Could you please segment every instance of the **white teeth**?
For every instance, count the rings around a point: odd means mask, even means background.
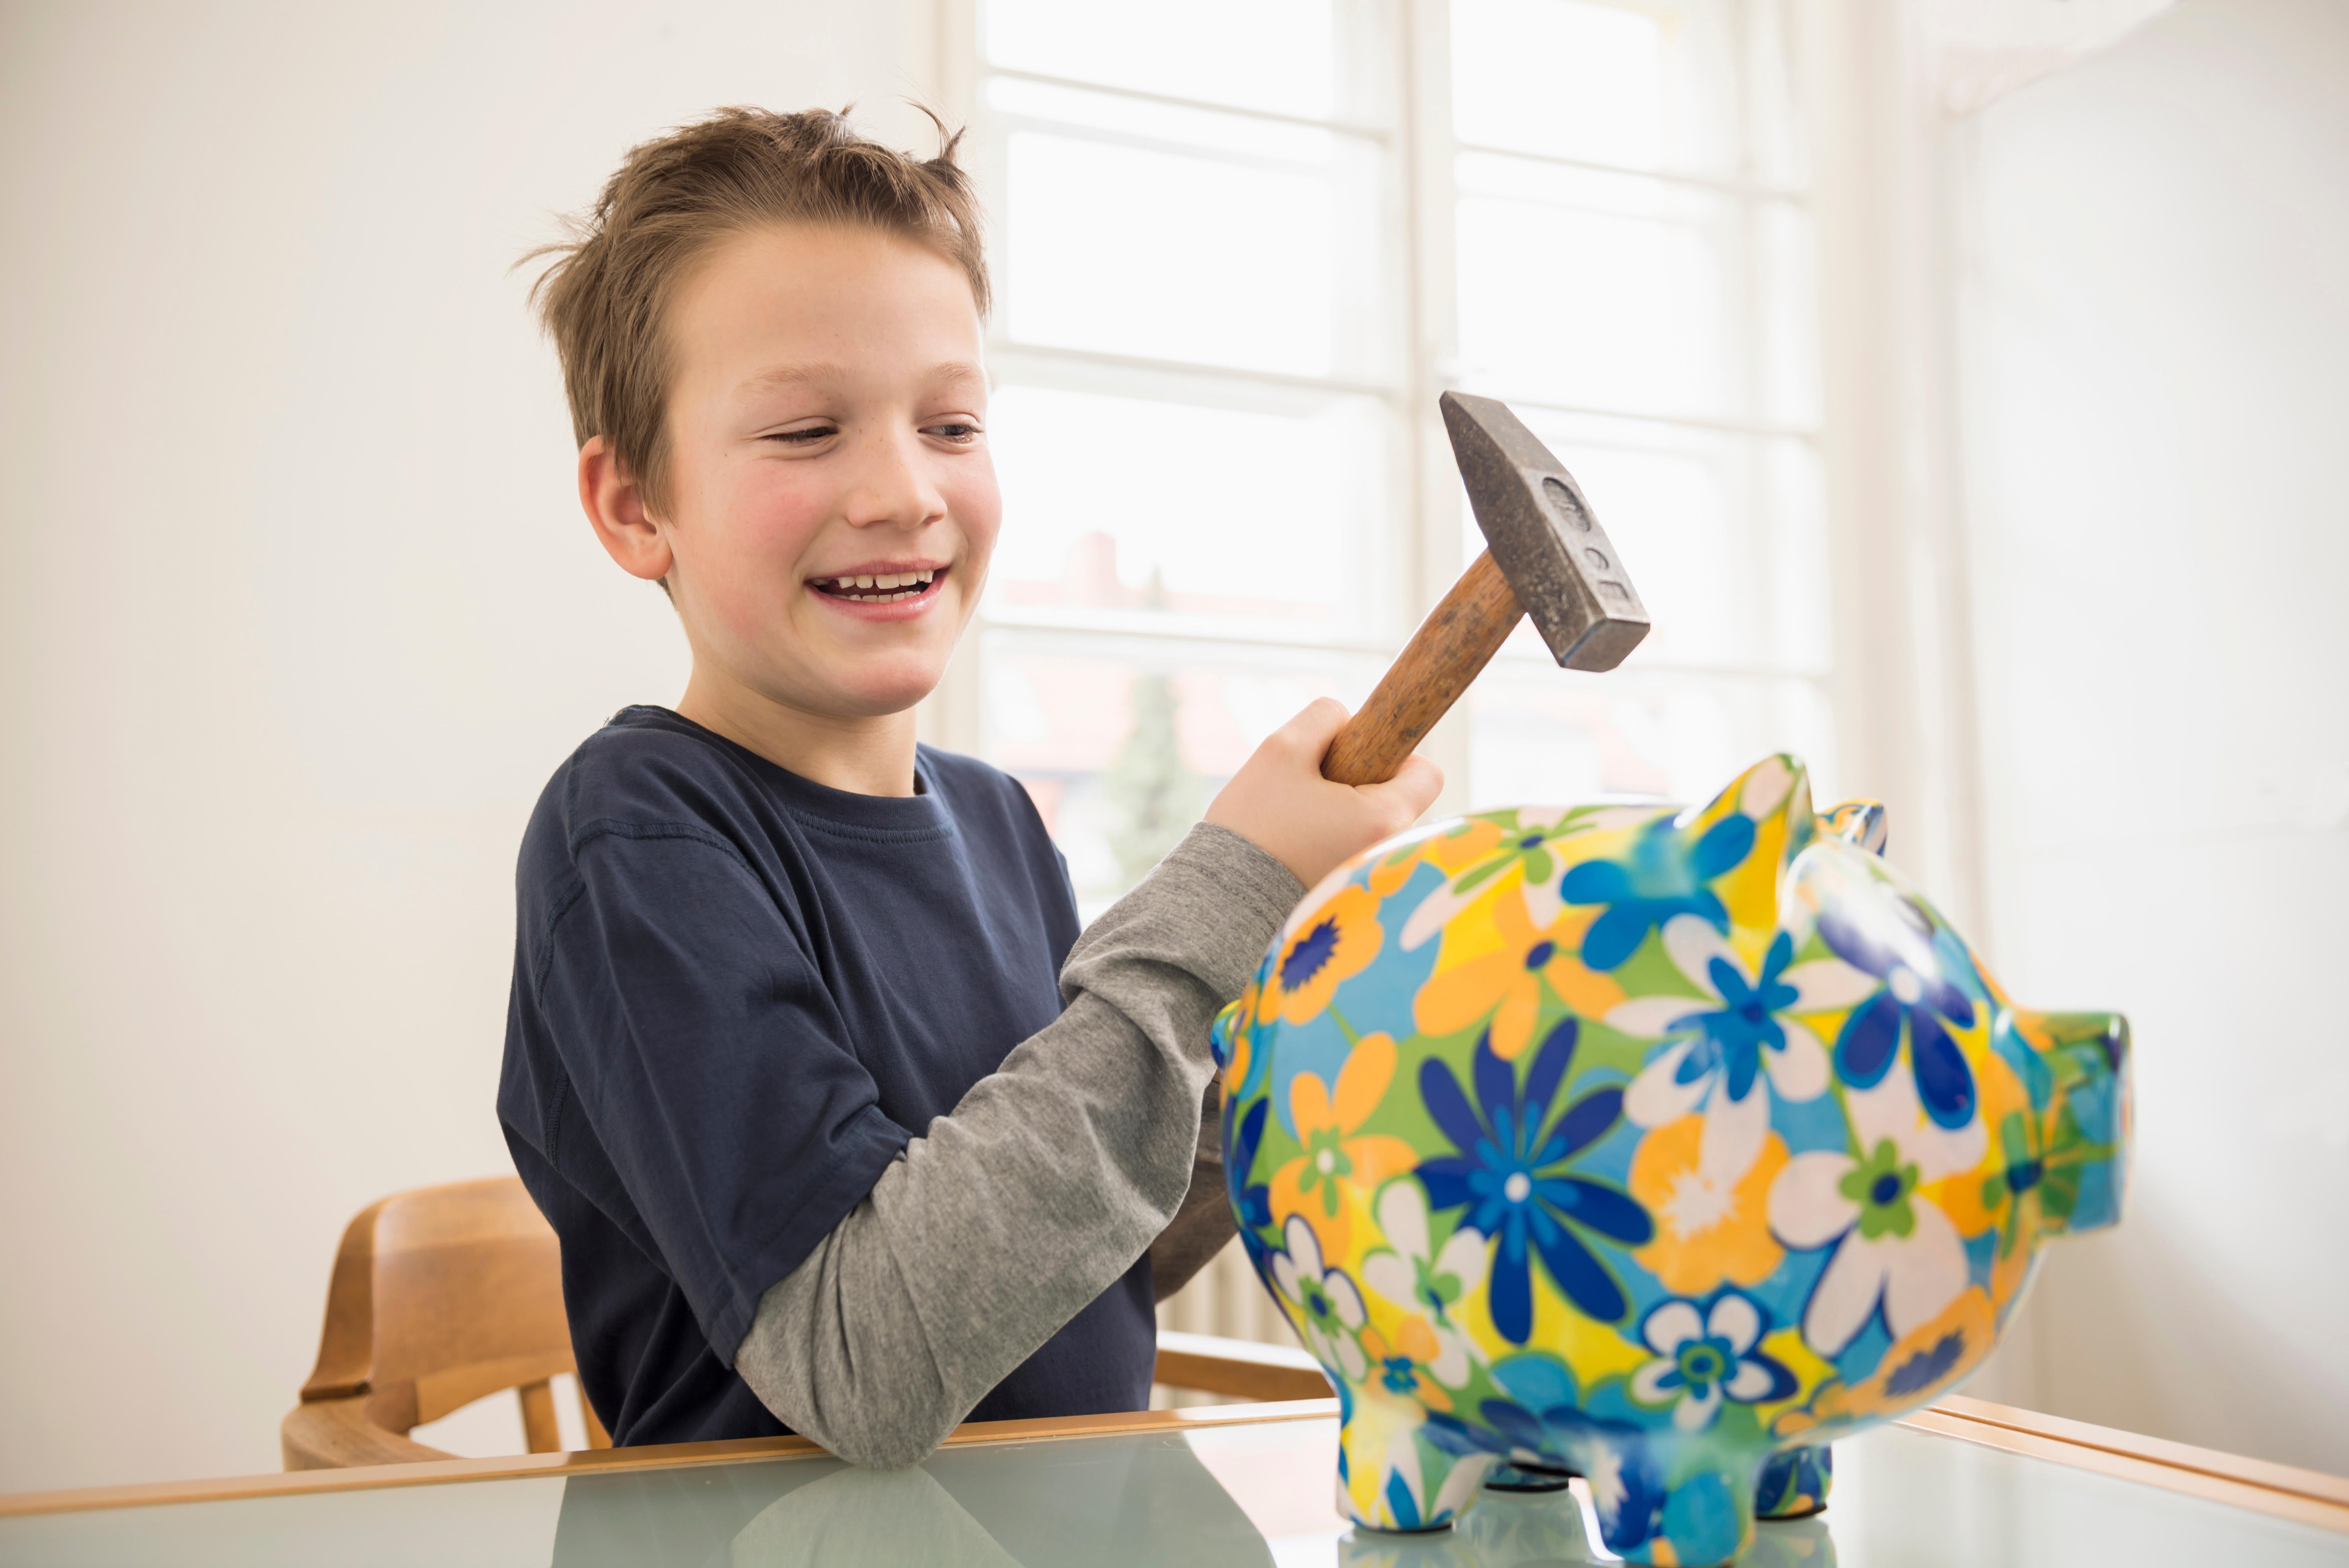
[[[936,575],[936,569],[895,573],[838,576],[834,578],[815,580],[819,586],[828,585],[833,592],[843,593],[861,593],[873,603],[884,603],[917,596],[922,587],[931,583]]]

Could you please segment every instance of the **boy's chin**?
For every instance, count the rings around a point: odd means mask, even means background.
[[[821,704],[846,718],[882,718],[910,710],[935,689],[945,673],[942,660],[935,667],[924,660],[885,670],[859,670],[854,679],[836,683]]]

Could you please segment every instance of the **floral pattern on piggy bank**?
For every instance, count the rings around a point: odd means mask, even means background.
[[[1227,1181],[1246,1251],[1340,1396],[1340,1509],[1360,1525],[1393,1532],[1444,1527],[1471,1503],[1492,1466],[1587,1477],[1608,1550],[1641,1563],[1726,1563],[1752,1537],[1752,1519],[1815,1512],[1826,1500],[1830,1440],[1930,1402],[1981,1364],[2024,1289],[2040,1239],[2117,1220],[2129,1119],[2127,1023],[2115,1014],[2038,1014],[2015,1007],[1939,914],[1882,861],[1882,808],[1859,802],[1817,817],[1800,762],[1766,758],[1702,808],[1604,805],[1490,811],[1421,828],[1366,852],[1310,892],[1284,925],[1250,988],[1217,1022]]]

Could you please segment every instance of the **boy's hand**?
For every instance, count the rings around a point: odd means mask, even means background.
[[[1241,835],[1282,862],[1309,890],[1350,857],[1411,825],[1433,803],[1443,785],[1443,774],[1433,763],[1414,752],[1390,782],[1352,787],[1327,780],[1319,772],[1325,752],[1350,715],[1343,704],[1319,697],[1267,738],[1211,802],[1204,819]]]

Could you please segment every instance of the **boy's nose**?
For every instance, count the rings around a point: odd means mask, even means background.
[[[917,436],[892,434],[877,435],[859,448],[859,459],[842,502],[846,521],[855,527],[889,526],[914,528],[944,517],[946,501],[926,472],[916,445]]]

